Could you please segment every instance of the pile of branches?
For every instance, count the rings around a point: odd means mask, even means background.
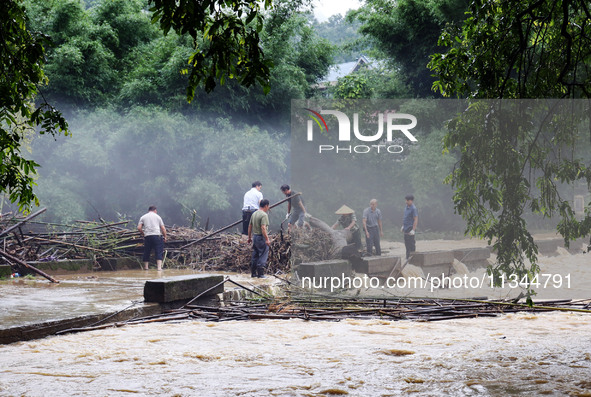
[[[167,310],[160,314],[144,317],[138,317],[122,322],[65,330],[58,333],[76,332],[122,326],[128,324],[190,320],[213,321],[217,322],[224,321],[274,319],[299,319],[309,321],[338,321],[351,318],[368,320],[377,319],[394,321],[399,320],[407,320],[428,322],[466,318],[487,317],[495,317],[504,314],[522,312],[535,313],[557,311],[565,311],[591,314],[591,300],[567,300],[545,301],[531,305],[508,300],[444,299],[431,299],[419,298],[363,299],[355,298],[343,299],[314,294],[299,293],[295,295],[286,287],[290,295],[280,297],[265,295],[237,283],[227,277],[222,283],[230,282],[251,292],[255,298],[239,301],[231,301],[223,305],[208,306],[195,302],[203,293],[197,296],[178,309]]]
[[[221,234],[205,240],[187,248],[175,249],[169,249],[168,256],[174,264],[168,263],[168,267],[185,267],[189,266],[204,271],[218,271],[249,272],[252,252],[251,245],[247,244],[246,237],[235,234]],[[290,234],[282,232],[270,235],[271,243],[267,265],[268,273],[274,274],[278,272],[283,273],[288,272],[292,263],[309,262],[330,259],[333,242],[330,235],[319,229],[293,229]],[[180,230],[178,234],[176,229],[171,229],[168,234],[180,241],[179,237],[189,238],[185,241],[195,241],[203,238],[207,233],[193,230]]]
[[[35,261],[55,261],[71,259],[93,259],[98,270],[102,258],[123,257],[133,257],[140,258],[143,250],[143,239],[135,228],[135,222],[129,221],[112,222],[98,221],[76,221],[71,224],[54,224],[39,222],[34,218],[46,211],[42,209],[26,217],[13,217],[6,214],[0,218],[0,262],[8,263],[16,267]],[[184,227],[167,226],[167,241],[165,245],[164,268],[190,268],[205,271],[224,271],[246,273],[250,272],[252,246],[246,242],[246,237],[235,233],[216,233]],[[330,234],[316,228],[311,229],[293,229],[290,234],[282,232],[270,235],[271,243],[267,266],[269,274],[288,273],[292,263],[326,260],[330,258],[333,244]]]
[[[171,228],[168,232],[169,240],[167,244],[167,267],[185,268],[189,267],[203,271],[224,271],[244,273],[249,273],[252,253],[252,246],[248,243],[245,235],[227,233],[214,236],[210,239],[205,239],[208,233],[186,228]],[[290,265],[289,260],[291,242],[291,238],[286,234],[281,233],[269,235],[271,242],[267,267],[267,273],[288,273]],[[196,244],[185,246],[200,239],[204,239]],[[173,248],[179,242],[184,243],[179,248]]]
[[[26,217],[14,217],[4,214],[0,220],[0,263],[7,263],[15,267],[15,271],[23,271],[23,264],[39,261],[57,261],[71,259],[93,259],[98,269],[101,258],[126,257],[141,258],[143,250],[143,238],[135,228],[135,221],[109,222],[76,221],[71,224],[53,224],[36,221],[36,217],[46,211],[43,209]],[[250,261],[252,250],[245,237],[239,234],[231,233],[217,234],[208,239],[211,232],[183,227],[167,226],[167,241],[165,245],[165,268],[190,268],[208,271],[250,272]],[[271,244],[268,265],[269,272],[287,272],[290,266],[289,261],[291,238],[286,234],[281,233],[276,235],[271,235]]]
[[[10,216],[4,213],[0,219],[0,251],[25,262],[34,261],[53,261],[70,259],[113,257],[129,255],[129,249],[137,246],[138,233],[123,227],[130,221],[125,221],[109,223],[105,222],[77,221],[69,225],[39,222],[34,219],[47,210],[44,208],[28,216]]]
[[[502,300],[476,300],[401,298],[383,300],[377,299],[333,299],[322,297],[306,298],[302,296],[280,299],[270,299],[267,303],[255,302],[234,302],[222,307],[210,307],[190,304],[185,306],[183,310],[192,309],[189,317],[213,321],[273,319],[295,319],[325,321],[338,321],[349,318],[362,319],[410,320],[430,322],[465,318],[494,317],[504,314],[520,312],[536,313],[554,311],[565,311],[591,313],[591,300],[566,300],[546,301],[530,306],[526,304]]]
[[[331,259],[333,255],[333,240],[331,235],[320,229],[316,228],[309,229],[305,228],[291,230],[291,237],[293,242],[292,251],[292,259],[294,264],[326,260]]]

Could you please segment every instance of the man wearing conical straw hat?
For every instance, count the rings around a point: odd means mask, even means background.
[[[355,245],[356,249],[359,250],[362,248],[361,243],[361,239],[359,226],[357,224],[357,220],[353,209],[345,205],[343,205],[334,213],[341,216],[339,218],[331,228],[336,229],[339,224],[346,230],[349,230],[351,233],[352,241]]]

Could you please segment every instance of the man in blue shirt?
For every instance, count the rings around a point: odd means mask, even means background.
[[[418,221],[418,211],[413,203],[414,199],[414,195],[408,195],[405,197],[406,203],[405,212],[404,210],[403,225],[401,230],[404,234],[404,239],[406,250],[406,259],[410,258],[410,253],[416,251],[415,232],[417,227]]]

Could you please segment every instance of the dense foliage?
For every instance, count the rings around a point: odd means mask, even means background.
[[[359,31],[375,48],[374,56],[385,60],[391,68],[399,71],[404,82],[411,87],[413,95],[419,97],[429,97],[434,95],[431,89],[433,81],[432,73],[427,67],[429,56],[438,50],[438,39],[443,28],[449,25],[454,26],[461,24],[465,17],[464,13],[467,9],[469,0],[365,0],[363,6],[348,15],[348,19],[359,21],[361,25]]]
[[[36,106],[33,102],[41,85],[45,84],[44,62],[45,49],[49,42],[49,37],[36,31],[30,32],[26,27],[27,20],[25,10],[19,2],[10,0],[3,2],[0,12],[0,38],[2,42],[0,46],[0,193],[7,194],[11,202],[17,204],[20,210],[28,210],[32,204],[38,204],[38,200],[33,192],[34,176],[38,165],[35,161],[25,158],[23,150],[28,132],[38,127],[40,132],[56,135],[63,131],[67,135],[67,123],[59,112],[41,98]]]
[[[468,221],[468,232],[495,240],[499,258],[496,270],[530,275],[538,269],[536,263],[537,250],[524,216],[528,210],[548,217],[559,215],[558,231],[566,241],[588,235],[591,229],[591,215],[588,210],[582,218],[577,218],[572,208],[572,191],[567,195],[561,185],[583,183],[585,195],[591,187],[591,157],[589,153],[589,116],[591,112],[588,101],[557,102],[553,101],[529,102],[474,101],[455,121],[444,141],[447,149],[461,152],[461,159],[450,178],[456,192],[454,198],[456,208]],[[434,55],[431,66],[440,79],[433,86],[444,95],[474,98],[500,98],[517,99],[547,97],[567,99],[587,98],[591,97],[591,15],[588,1],[578,0],[533,0],[517,2],[502,0],[485,0],[472,3],[469,16],[461,29],[449,29],[442,35],[440,44],[448,47],[447,52]],[[542,112],[540,124],[526,124],[534,112]],[[508,110],[515,112],[510,117]]]
[[[218,227],[240,218],[243,194],[248,190],[255,179],[263,182],[263,193],[270,199],[280,199],[279,185],[285,182],[287,146],[284,137],[273,136],[257,127],[239,127],[224,119],[207,122],[194,117],[169,112],[157,107],[134,107],[124,114],[108,110],[98,110],[91,113],[81,113],[70,119],[74,137],[53,143],[41,138],[33,142],[33,151],[43,164],[38,182],[38,190],[42,205],[47,206],[55,220],[68,221],[80,219],[104,219],[115,220],[121,217],[134,219],[145,212],[149,205],[156,204],[168,224],[189,224],[195,214],[202,227],[210,216]]]
[[[284,141],[289,125],[290,98],[303,98],[314,94],[313,83],[327,73],[335,47],[314,32],[305,15],[298,13],[299,1],[282,2],[264,12],[257,3],[247,4],[242,17],[217,8],[218,16],[230,18],[240,31],[238,36],[256,34],[256,50],[236,41],[240,48],[219,46],[213,30],[218,23],[208,15],[205,24],[211,37],[202,38],[193,30],[185,30],[166,2],[152,2],[152,12],[145,0],[24,0],[24,8],[12,2],[1,18],[14,20],[22,38],[10,24],[1,26],[8,29],[3,36],[19,41],[1,48],[22,50],[6,56],[5,89],[19,89],[25,101],[9,103],[10,95],[3,99],[3,114],[10,140],[4,139],[3,186],[13,200],[24,205],[35,199],[31,191],[38,161],[44,167],[38,180],[41,205],[51,206],[48,216],[56,220],[101,216],[112,219],[118,213],[143,212],[149,200],[159,198],[169,218],[180,222],[189,210],[204,211],[206,203],[216,221],[232,218],[226,211],[229,205],[238,208],[243,193],[255,178],[277,186],[285,182],[287,155]],[[51,140],[34,139],[27,161],[20,154],[21,146],[35,135],[30,127],[42,123],[42,132],[54,132],[65,127],[65,121],[45,100],[63,111],[71,122],[74,138]],[[211,82],[203,63],[196,62],[195,53],[205,48],[218,52],[215,80],[233,73],[237,79],[229,79],[210,94]],[[157,139],[158,145],[143,147],[145,158],[126,162],[124,157],[136,152],[132,144]],[[266,71],[251,68],[235,51],[250,51],[254,61],[277,66]],[[249,82],[260,70],[273,88],[265,95],[261,87]],[[161,196],[155,195],[162,180],[172,180]],[[187,103],[186,90],[189,85],[195,93],[192,103]],[[193,171],[189,176],[174,171],[176,166]],[[165,166],[151,157],[156,150],[165,161]],[[227,149],[214,155],[216,145]],[[9,64],[24,66],[16,70],[11,70]],[[203,83],[199,90],[195,84],[200,77]],[[214,196],[199,192],[204,190],[216,192]],[[197,11],[184,8],[185,16]],[[159,166],[154,169],[146,164],[146,160]],[[161,24],[150,21],[153,15]],[[225,60],[219,51],[227,51]],[[218,26],[220,35],[226,27]],[[34,100],[40,109],[35,113]],[[262,26],[263,12],[267,23]],[[130,136],[122,137],[123,129]]]
[[[286,141],[289,128],[291,100],[327,96],[339,99],[452,97],[505,98],[561,97],[584,98],[589,97],[589,12],[587,3],[580,0],[551,0],[515,2],[500,0],[441,0],[366,0],[359,10],[318,23],[300,0],[277,1],[273,3],[229,2],[237,7],[221,7],[219,2],[178,2],[159,0],[24,0],[28,19],[18,6],[16,31],[29,36],[29,67],[3,74],[3,88],[23,81],[28,90],[19,109],[3,106],[1,127],[12,134],[4,151],[4,170],[18,170],[17,179],[2,182],[2,187],[16,200],[33,199],[31,174],[40,162],[39,195],[60,220],[99,216],[109,218],[140,213],[154,199],[170,219],[180,223],[192,214],[211,215],[221,223],[236,218],[229,211],[239,207],[242,194],[254,179],[261,179],[267,187],[288,181],[289,162]],[[522,251],[533,261],[536,247],[530,244],[528,212],[564,216],[559,230],[569,239],[588,233],[590,220],[574,218],[562,182],[588,181],[588,141],[582,139],[586,121],[577,119],[576,128],[532,135],[524,125],[506,131],[497,126],[483,134],[474,134],[478,118],[457,120],[447,136],[440,128],[424,126],[419,144],[400,162],[388,163],[374,159],[397,183],[383,197],[414,191],[422,210],[422,228],[456,229],[450,190],[440,182],[459,159],[450,181],[455,191],[455,209],[467,217],[469,234],[498,238],[502,261],[523,264]],[[45,99],[63,111],[71,121],[74,139],[33,140],[31,160],[12,163],[5,159],[20,152],[27,136],[15,121],[28,128],[39,124],[49,133],[66,127],[61,117],[45,104]],[[372,66],[341,78],[336,85],[324,90],[317,84],[334,63],[356,60],[361,53],[372,59]],[[415,111],[430,116],[437,112],[437,105],[427,104]],[[10,18],[15,9],[8,7],[1,19]],[[450,155],[440,158],[442,140]],[[12,190],[21,183],[29,189]],[[483,108],[470,107],[477,115]],[[357,175],[369,181],[371,176]]]

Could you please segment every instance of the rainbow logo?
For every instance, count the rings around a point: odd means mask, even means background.
[[[328,132],[328,128],[326,123],[323,117],[317,112],[313,110],[307,108],[303,108],[306,110],[312,113],[311,118],[316,122],[320,129],[321,132],[322,130],[322,123],[323,124],[326,131],[327,132]]]

